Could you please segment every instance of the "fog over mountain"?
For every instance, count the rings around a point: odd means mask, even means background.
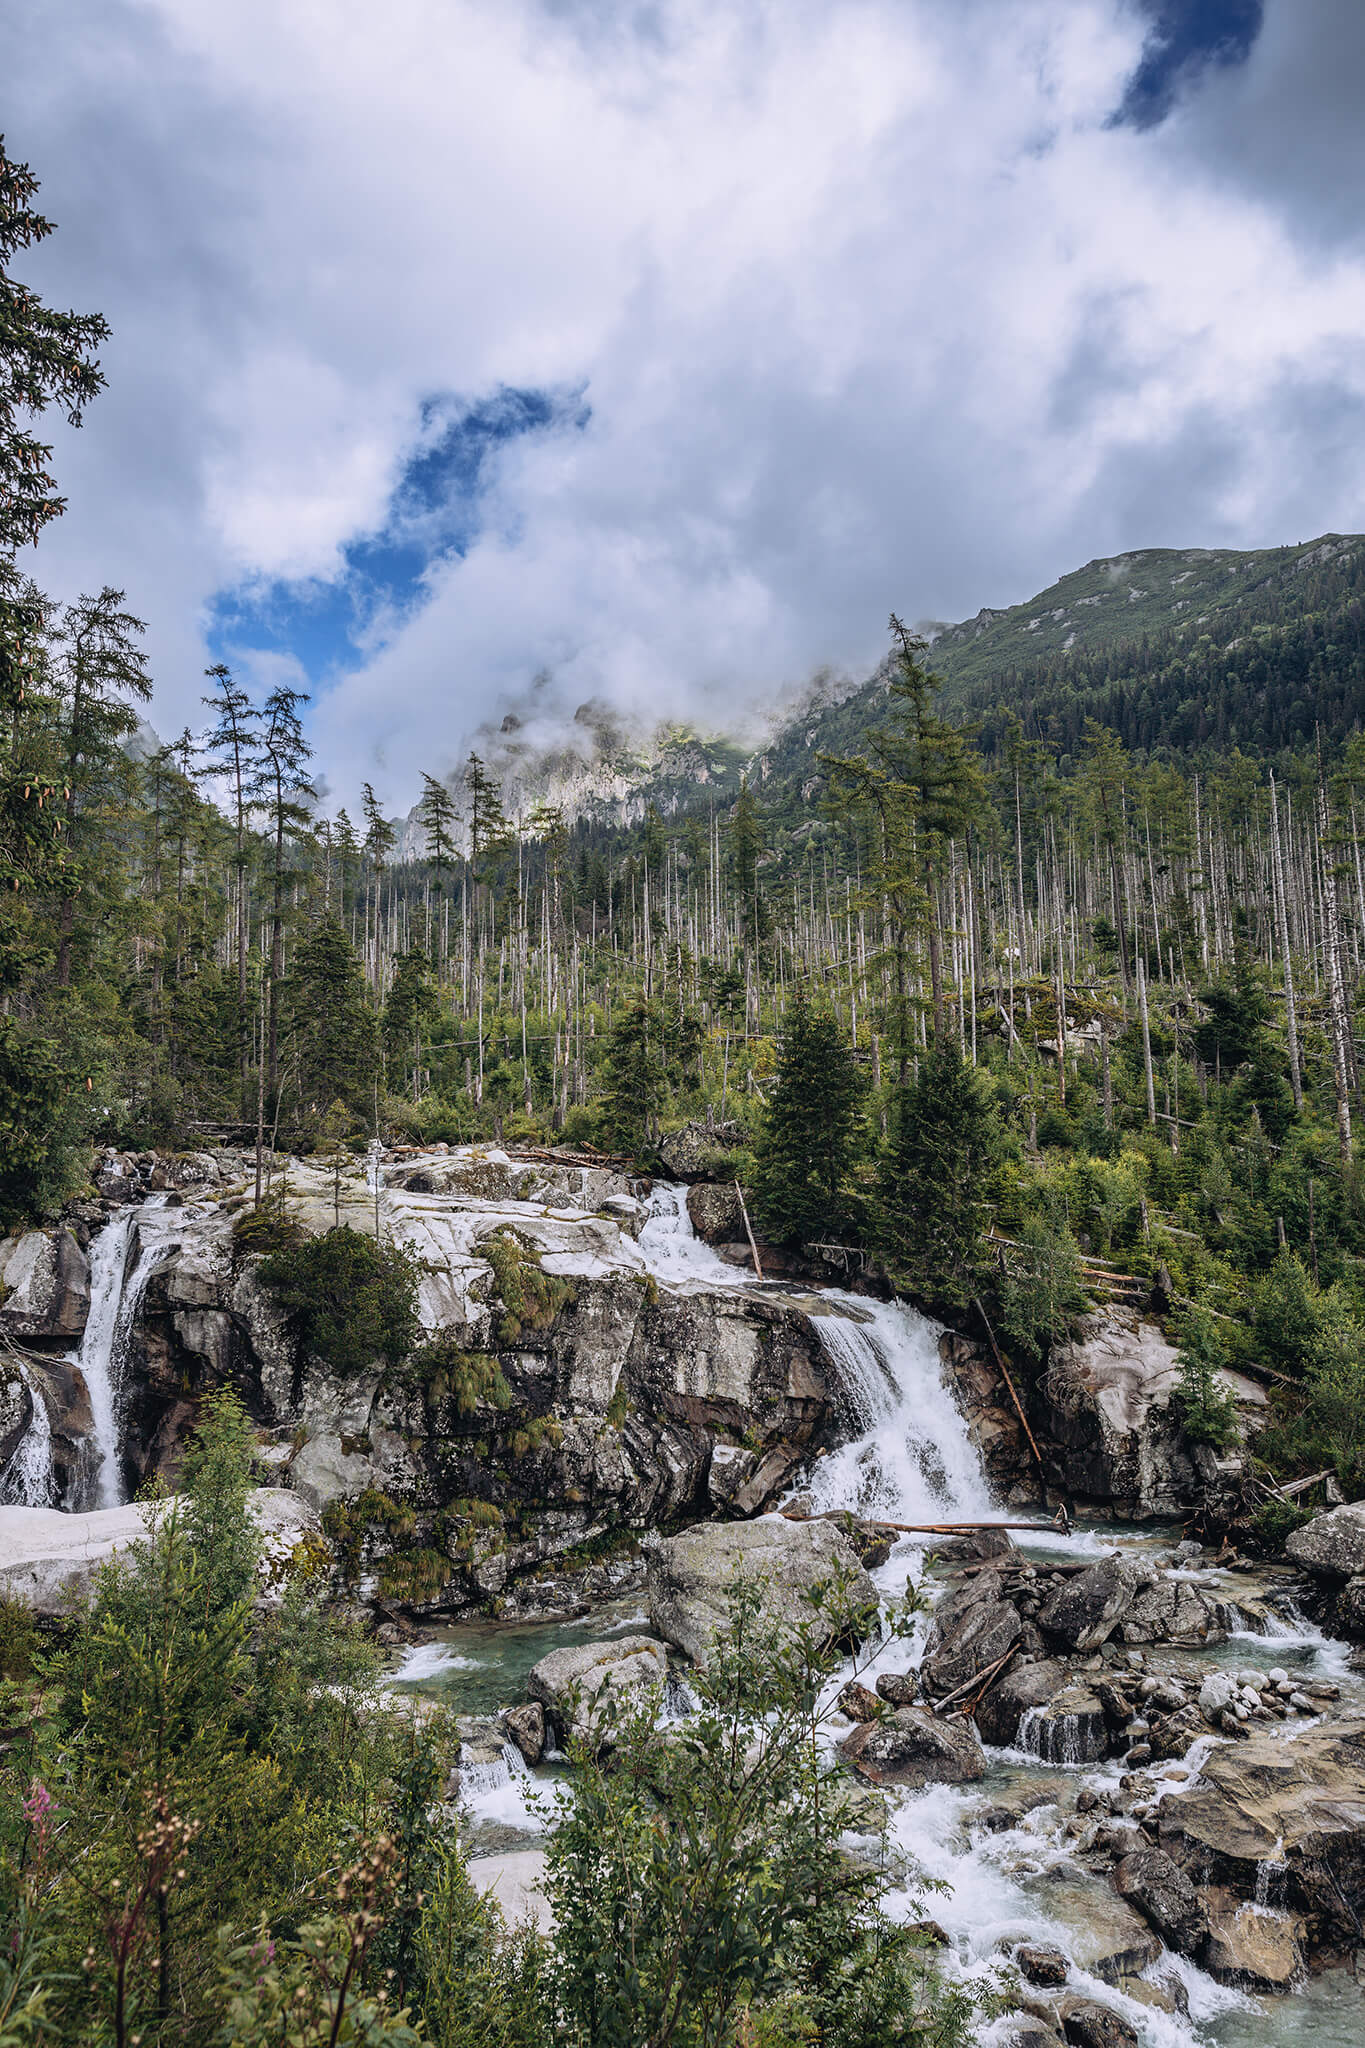
[[[880,655],[886,614],[953,619],[1020,600],[1078,562],[1148,546],[1261,546],[1365,526],[1365,484],[1356,452],[1365,388],[1365,286],[1357,187],[1365,21],[1351,0],[1172,6],[1131,0],[666,0],[628,10],[573,0],[403,0],[391,8],[206,8],[197,0],[20,0],[0,33],[12,93],[8,145],[42,169],[44,205],[62,229],[28,266],[44,294],[109,314],[108,397],[57,453],[72,512],[43,544],[39,573],[59,592],[116,581],[150,623],[159,731],[196,719],[204,662],[225,657],[256,685],[291,676],[312,692],[311,732],[332,791],[350,801],[367,776],[397,810],[510,708],[571,736],[578,707],[598,702],[649,730],[664,717],[727,731],[824,670],[860,681]]]

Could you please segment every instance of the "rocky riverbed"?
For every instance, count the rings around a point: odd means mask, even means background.
[[[1097,1312],[1052,1359],[1029,1397],[1035,1457],[987,1349],[894,1303],[814,1284],[808,1272],[759,1286],[741,1262],[725,1191],[650,1185],[582,1161],[468,1149],[396,1156],[344,1171],[272,1161],[275,1194],[307,1234],[344,1222],[409,1248],[421,1259],[421,1320],[453,1353],[481,1362],[474,1388],[377,1367],[344,1378],[298,1349],[260,1277],[247,1161],[228,1153],[106,1158],[96,1201],[0,1246],[0,1328],[9,1344],[0,1403],[0,1579],[54,1615],[79,1596],[99,1547],[129,1540],[121,1500],[152,1475],[171,1481],[205,1392],[231,1383],[255,1420],[282,1530],[327,1529],[340,1558],[336,1589],[396,1647],[395,1689],[437,1692],[463,1716],[462,1788],[474,1850],[532,1860],[545,1819],[535,1795],[572,1736],[607,1742],[622,1699],[653,1685],[665,1714],[683,1716],[735,1570],[761,1576],[785,1623],[802,1586],[839,1565],[869,1609],[862,1646],[831,1688],[830,1751],[858,1786],[871,1833],[850,1852],[887,1855],[893,1904],[923,1912],[896,1888],[915,1872],[950,1885],[934,1906],[954,1970],[1014,1985],[1015,2014],[994,2024],[1041,2047],[1259,2043],[1305,2019],[1322,2041],[1359,2002],[1365,1883],[1365,1682],[1348,1643],[1365,1635],[1365,1504],[1318,1517],[1270,1564],[1188,1538],[1187,1519],[1217,1526],[1240,1483],[1243,1455],[1202,1456],[1184,1440],[1172,1402],[1175,1356],[1156,1324],[1127,1309]],[[931,1601],[910,1639],[882,1636],[875,1609],[920,1582]],[[1024,1519],[1034,1527],[934,1539],[888,1525]],[[513,1255],[544,1312],[512,1319],[498,1279]],[[484,1871],[535,1904],[534,1861]],[[1049,1520],[1059,1498],[1099,1517],[1063,1532]],[[1237,1382],[1244,1428],[1255,1429],[1261,1394]]]

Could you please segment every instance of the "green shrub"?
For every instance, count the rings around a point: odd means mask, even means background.
[[[1180,1381],[1174,1397],[1185,1434],[1190,1441],[1224,1449],[1239,1439],[1235,1396],[1219,1381],[1218,1374],[1228,1363],[1226,1346],[1212,1317],[1198,1307],[1190,1307],[1181,1322],[1179,1355]]]
[[[444,1332],[412,1352],[408,1367],[434,1403],[451,1397],[460,1416],[472,1416],[482,1404],[505,1412],[512,1404],[512,1394],[497,1359],[487,1354],[462,1348],[451,1334]]]
[[[1087,1307],[1079,1249],[1071,1231],[1037,1216],[1022,1225],[1018,1251],[1010,1251],[995,1283],[999,1326],[1009,1342],[1034,1363],[1040,1362],[1051,1345],[1066,1339],[1072,1319]]]
[[[260,1276],[286,1314],[300,1352],[319,1357],[342,1377],[356,1375],[381,1360],[393,1366],[406,1357],[421,1334],[416,1305],[420,1265],[412,1253],[341,1225],[317,1237],[275,1250],[261,1262]]]
[[[514,1346],[527,1331],[548,1329],[575,1292],[570,1281],[545,1274],[536,1255],[510,1227],[503,1227],[482,1240],[479,1248],[492,1267],[495,1293],[503,1304],[503,1313],[496,1321],[493,1332],[499,1345]]]

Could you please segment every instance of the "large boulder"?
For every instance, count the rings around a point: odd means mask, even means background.
[[[1076,1341],[1055,1347],[1040,1391],[1045,1428],[1061,1451],[1058,1477],[1071,1494],[1111,1504],[1135,1520],[1177,1514],[1200,1496],[1201,1484],[1171,1400],[1180,1380],[1177,1354],[1156,1325],[1112,1307],[1082,1321]]]
[[[1188,1580],[1163,1573],[1139,1591],[1117,1629],[1118,1638],[1130,1645],[1169,1643],[1190,1647],[1219,1643],[1243,1623],[1238,1608]]]
[[[828,1618],[835,1632],[861,1639],[875,1621],[878,1593],[843,1533],[829,1520],[793,1521],[768,1515],[754,1522],[700,1525],[672,1538],[656,1538],[647,1545],[647,1588],[651,1624],[658,1635],[685,1652],[692,1661],[704,1667],[716,1636],[728,1624],[733,1590],[742,1581],[759,1589],[761,1622],[779,1635],[791,1635],[799,1626],[822,1620],[810,1598],[817,1588],[829,1589]]]
[[[1059,1661],[1047,1660],[1023,1665],[1014,1664],[991,1686],[976,1706],[974,1717],[983,1741],[1004,1748],[1015,1743],[1022,1718],[1031,1710],[1045,1707],[1065,1686],[1068,1676],[1067,1667]]]
[[[76,1612],[89,1600],[100,1568],[146,1538],[163,1503],[131,1503],[125,1506],[72,1515],[41,1508],[0,1507],[0,1594],[27,1604],[40,1616],[66,1616]],[[283,1558],[318,1527],[315,1514],[295,1493],[262,1487],[251,1495],[248,1503],[264,1535],[267,1558]]]
[[[83,1332],[90,1308],[90,1272],[87,1257],[70,1229],[34,1230],[0,1243],[0,1326],[15,1337],[42,1340],[76,1339]]]
[[[1128,1613],[1149,1574],[1126,1558],[1111,1553],[1056,1588],[1036,1616],[1039,1629],[1054,1647],[1085,1655],[1101,1647]]]
[[[1358,1501],[1320,1514],[1287,1537],[1284,1550],[1291,1560],[1316,1574],[1335,1579],[1346,1580],[1365,1573],[1365,1501]]]
[[[1190,1958],[1196,1958],[1208,1934],[1208,1918],[1198,1893],[1183,1869],[1168,1855],[1156,1846],[1134,1850],[1120,1860],[1113,1875],[1118,1894],[1141,1912],[1167,1945]]]
[[[997,1663],[1019,1639],[1022,1625],[1018,1609],[1001,1594],[1001,1579],[998,1573],[984,1572],[947,1595],[935,1609],[921,1668],[921,1681],[927,1694],[942,1698]]]
[[[1258,1901],[1268,1868],[1276,1873],[1277,1897],[1308,1918],[1317,1942],[1356,1945],[1365,1908],[1365,1723],[1323,1722],[1287,1742],[1280,1733],[1258,1733],[1241,1742],[1215,1748],[1205,1761],[1197,1781],[1178,1797],[1161,1801],[1160,1846],[1203,1882],[1210,1877],[1243,1900]]]
[[[598,1748],[610,1746],[617,1722],[630,1703],[630,1696],[646,1686],[662,1686],[667,1677],[667,1650],[663,1643],[647,1636],[621,1636],[614,1639],[570,1646],[551,1652],[533,1667],[526,1684],[531,1699],[540,1703],[561,1741],[576,1740]]]
[[[715,1182],[700,1182],[689,1188],[686,1200],[687,1212],[697,1237],[711,1245],[742,1242],[747,1235],[740,1197],[733,1183]]]
[[[1224,1888],[1212,1887],[1207,1895],[1208,1936],[1202,1960],[1210,1973],[1220,1981],[1253,1990],[1282,1991],[1290,1988],[1304,1966],[1297,1925],[1291,1915],[1239,1900]]]
[[[931,1782],[958,1783],[977,1781],[985,1775],[986,1761],[974,1724],[962,1715],[937,1716],[917,1708],[903,1708],[876,1722],[861,1724],[840,1745],[840,1755],[864,1778],[876,1785],[891,1784],[918,1789]]]
[[[659,1158],[669,1176],[676,1181],[686,1182],[701,1179],[714,1170],[717,1155],[737,1150],[748,1143],[748,1137],[742,1126],[732,1121],[712,1123],[694,1119],[660,1138],[658,1148]]]

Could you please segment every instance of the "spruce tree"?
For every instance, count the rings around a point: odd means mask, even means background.
[[[944,1034],[921,1061],[918,1075],[896,1089],[891,1135],[878,1172],[879,1239],[887,1268],[945,1306],[959,1307],[975,1293],[980,1241],[990,1216],[985,1192],[992,1154],[993,1118],[975,1071],[963,1058],[956,1039]]]
[[[864,1085],[842,1028],[830,1007],[798,990],[787,1005],[778,1056],[778,1069],[755,1147],[757,1204],[764,1226],[780,1242],[838,1241],[856,1228],[861,1203],[853,1178],[865,1144]]]

